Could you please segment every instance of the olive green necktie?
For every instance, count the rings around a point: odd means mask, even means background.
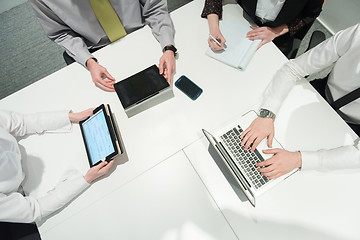
[[[109,0],[90,0],[90,3],[93,10],[97,18],[106,34],[111,42],[113,42],[125,36],[126,32],[119,18],[110,3]]]

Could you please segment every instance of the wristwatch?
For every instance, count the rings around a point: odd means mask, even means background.
[[[274,113],[267,109],[262,108],[261,107],[259,116],[263,118],[270,118],[274,120],[275,120],[276,115]]]
[[[174,52],[174,56],[178,55],[177,54],[177,49],[172,45],[168,45],[163,48],[163,53],[168,50],[170,50]]]

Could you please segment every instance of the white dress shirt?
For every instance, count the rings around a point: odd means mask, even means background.
[[[295,84],[297,80],[305,76],[319,71],[335,63],[328,79],[328,86],[334,101],[348,93],[360,87],[360,24],[355,25],[337,33],[332,37],[295,59],[291,60],[284,65],[276,74],[265,91],[262,108],[268,109],[272,111],[276,114],[285,98]],[[303,164],[301,169],[310,169],[327,170],[332,169],[360,167],[360,143],[357,139],[352,146],[345,146],[329,150],[322,150],[315,152],[301,152]],[[360,124],[360,99],[358,99],[339,109],[343,114],[354,123]]]
[[[14,136],[22,136],[26,134],[41,133],[47,130],[55,130],[61,128],[65,128],[70,129],[71,125],[68,116],[68,111],[58,112],[32,114],[24,115],[12,112],[0,111],[0,221],[28,223],[40,220],[46,216],[61,208],[82,191],[89,186],[80,172],[76,170],[69,170],[63,177],[56,187],[51,190],[44,196],[37,198],[29,196],[24,196],[19,192],[21,184],[25,177],[21,163],[22,158],[18,143]]]
[[[98,48],[110,44],[110,41],[105,33],[91,7],[89,0],[29,0],[45,32],[49,38],[64,48],[68,54],[72,57],[79,63],[85,66],[86,61],[93,56],[88,52],[88,48]],[[153,34],[160,43],[162,49],[168,45],[174,45],[174,28],[167,7],[167,2],[164,0],[109,0],[125,29],[128,34],[142,27],[146,24],[149,24]]]
[[[285,2],[285,0],[258,0],[257,3],[255,15],[261,19],[265,22],[270,21],[274,21],[277,17],[283,6]]]

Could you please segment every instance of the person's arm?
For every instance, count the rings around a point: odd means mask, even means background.
[[[218,51],[224,49],[224,45],[226,41],[226,40],[221,33],[219,26],[219,21],[222,17],[222,0],[206,0],[205,3],[201,16],[203,18],[207,18],[209,29],[209,33],[219,42],[221,46],[219,46],[210,36],[208,39],[208,43],[210,48],[214,51]]]
[[[175,32],[173,24],[168,11],[167,5],[167,1],[163,0],[152,0],[154,1],[146,0],[140,0],[143,7],[142,12],[143,16],[145,20],[149,25],[151,29],[154,36],[160,44],[162,50],[166,46],[170,45],[175,46],[174,41],[174,36]],[[164,53],[160,59],[159,64],[160,74],[163,74],[170,84],[172,74],[175,70],[175,55],[173,51],[167,49]]]
[[[79,63],[85,67],[89,69],[92,79],[95,84],[102,89],[106,91],[115,91],[113,85],[115,83],[115,79],[110,75],[104,67],[94,60],[95,59],[89,51],[85,42],[83,38],[66,25],[47,5],[40,0],[30,0],[32,6],[39,21],[48,37],[53,41],[64,48],[69,56],[75,59],[75,61]]]
[[[37,17],[47,36],[53,41],[64,48],[69,55],[73,58],[79,63],[86,67],[86,62],[88,59],[93,57],[90,53],[82,37],[75,32],[70,28],[41,0],[30,0],[33,9]]]
[[[269,154],[274,154],[274,156],[256,165],[261,173],[263,175],[270,179],[274,179],[283,175],[291,171],[296,168],[300,168],[302,170],[310,170],[327,171],[339,169],[347,169],[360,168],[360,140],[358,137],[353,145],[339,147],[333,149],[308,152],[306,151],[292,152],[281,149],[272,149],[264,150],[264,153]]]
[[[249,40],[255,40],[259,39],[262,40],[258,47],[258,49],[265,44],[272,41],[276,38],[282,35],[287,33],[289,30],[288,25],[284,24],[281,25],[277,27],[265,27],[267,26],[260,27],[256,27],[250,26],[251,30],[252,28],[254,30],[249,31],[246,36]]]
[[[8,194],[0,193],[0,221],[11,222],[30,223],[40,220],[63,207],[88,187],[89,187],[92,182],[107,173],[113,164],[112,160],[109,164],[105,161],[90,169],[84,177],[78,170],[71,170],[66,173],[55,187],[52,189],[44,196],[37,198],[30,196],[26,197],[17,192],[15,192]]]
[[[276,38],[289,32],[291,36],[293,36],[307,25],[312,24],[314,20],[318,17],[322,9],[323,0],[315,0],[313,1],[309,1],[299,16],[296,16],[293,21],[281,25],[276,27],[251,27],[253,30],[247,33],[247,37],[251,40],[261,39],[262,41],[258,48],[259,48],[265,44],[272,41]]]
[[[14,112],[0,111],[0,127],[1,127],[13,135],[18,136],[22,136],[26,134],[41,133],[48,130],[48,131],[55,130],[62,128],[69,130],[71,127],[71,123],[68,116],[69,111],[63,111],[42,113],[22,114]]]
[[[299,16],[298,16],[292,21],[286,24],[288,25],[290,35],[292,36],[294,35],[306,26],[313,23],[318,16],[320,15],[324,1],[325,0],[310,0],[312,1],[308,1],[305,7]]]
[[[360,168],[360,140],[359,138],[355,140],[353,145],[344,146],[332,149],[326,150],[324,149],[317,151],[312,152],[308,151],[301,151],[302,157],[302,165],[301,170],[313,170],[326,171],[338,169],[343,169]]]
[[[267,109],[276,114],[278,111],[282,103],[298,80],[305,76],[319,71],[331,65],[347,52],[352,42],[354,33],[358,31],[360,25],[358,24],[337,33],[332,37],[295,59],[288,61],[275,75],[264,92],[261,108]],[[248,147],[253,141],[257,140],[253,146],[252,150],[256,148],[257,144],[266,137],[272,138],[274,134],[273,128],[273,124],[268,124],[266,118],[259,118],[251,124],[250,128],[245,130],[241,137],[247,139],[241,143]]]
[[[26,134],[42,133],[45,131],[52,131],[62,129],[67,130],[71,130],[71,123],[77,123],[82,120],[92,115],[93,107],[78,113],[74,113],[71,111],[63,111],[43,112],[39,113],[23,114],[15,112],[4,111],[0,111],[0,127],[4,129],[11,134],[17,136],[23,136]]]
[[[31,197],[32,196],[24,197],[21,193],[15,192],[8,194],[0,193],[0,221],[13,222],[28,223],[37,221],[57,210],[62,207],[77,195],[88,187],[89,185],[79,171],[72,171],[65,176],[54,189],[50,190],[45,196],[39,198]]]

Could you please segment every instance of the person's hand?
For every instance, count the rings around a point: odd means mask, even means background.
[[[287,25],[286,26],[285,24],[280,26],[272,28],[268,27],[253,27],[251,26],[252,31],[249,31],[246,36],[249,40],[254,40],[258,39],[262,40],[259,46],[258,45],[258,49],[265,44],[272,41],[277,37],[286,33],[289,31]]]
[[[166,50],[160,59],[159,64],[159,72],[162,76],[163,74],[166,80],[167,80],[170,85],[171,83],[171,81],[172,75],[175,70],[175,54],[174,52],[170,50]]]
[[[109,162],[105,161],[104,161],[97,165],[89,169],[84,178],[88,183],[91,183],[98,178],[108,173],[109,170],[113,164],[113,160]]]
[[[279,177],[291,171],[296,168],[300,168],[302,164],[301,152],[293,152],[287,151],[283,149],[268,149],[262,151],[266,154],[275,154],[272,157],[262,162],[256,164],[256,167],[258,167],[258,171],[264,176],[265,176],[269,179],[274,179]]]
[[[270,118],[267,118],[257,117],[246,130],[241,133],[240,137],[242,140],[240,145],[245,147],[244,148],[246,151],[250,146],[252,144],[250,151],[253,152],[260,142],[266,137],[268,138],[267,144],[270,148],[272,147],[272,143],[274,136],[274,120]]]
[[[217,14],[209,14],[207,17],[209,28],[209,32],[221,45],[220,47],[210,36],[208,39],[208,44],[210,48],[214,51],[219,51],[224,49],[224,45],[226,41],[226,40],[221,33],[221,32],[219,28],[219,18]]]
[[[220,30],[214,30],[216,31],[210,32],[211,36],[212,36],[220,43],[220,47],[210,36],[208,39],[208,44],[210,48],[214,51],[219,51],[224,49],[224,47],[226,40],[221,33]]]
[[[78,123],[83,120],[92,115],[93,113],[94,108],[90,108],[88,109],[77,113],[69,112],[69,120],[73,123]]]
[[[115,91],[114,86],[115,80],[106,69],[106,68],[97,63],[93,58],[91,58],[87,60],[86,65],[90,72],[92,79],[96,86],[106,91]]]

